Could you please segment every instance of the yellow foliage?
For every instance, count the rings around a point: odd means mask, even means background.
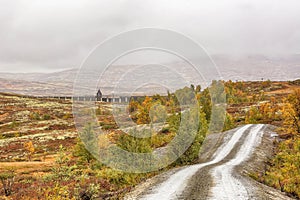
[[[147,96],[146,97],[142,104],[138,106],[137,123],[140,124],[146,124],[150,123],[150,118],[149,113],[152,103],[152,98]]]
[[[32,142],[33,141],[28,141],[30,142],[26,142],[24,145],[25,150],[27,153],[29,161],[31,161],[31,158],[35,151],[35,148]]]
[[[300,198],[300,186],[299,188],[300,180],[300,151],[299,153],[300,147],[300,138],[295,139],[290,139],[285,141],[280,144],[279,148],[280,152],[276,155],[272,162],[273,165],[266,174],[265,178],[265,182],[269,185],[289,193],[294,194]]]
[[[299,136],[300,130],[300,90],[297,90],[285,100],[284,104],[281,110],[283,122],[283,126],[281,130],[284,134],[288,134],[291,138],[280,143],[277,154],[272,161],[272,165],[268,171],[267,171],[263,181],[269,185],[291,194],[299,198],[300,196],[300,140]]]
[[[108,148],[108,147],[111,143],[109,139],[107,134],[100,134],[98,137],[98,146],[100,149],[104,149]]]

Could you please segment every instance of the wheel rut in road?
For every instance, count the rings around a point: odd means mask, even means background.
[[[272,140],[271,135],[275,132],[270,132],[271,129],[269,125],[258,124],[256,125],[247,125],[225,132],[227,133],[213,134],[208,136],[204,144],[200,159],[201,163],[184,167],[178,169],[174,169],[150,179],[125,197],[125,199],[162,200],[184,199],[191,200],[202,200],[206,199],[215,200],[226,200],[269,199],[279,200],[290,199],[282,193],[252,180],[241,172],[248,167],[248,161],[250,166],[265,162],[261,158],[271,151]]]

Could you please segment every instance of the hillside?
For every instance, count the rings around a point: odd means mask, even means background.
[[[72,103],[67,100],[24,98],[15,95],[0,93],[0,149],[1,153],[0,162],[0,179],[13,183],[8,196],[12,199],[32,199],[36,198],[45,199],[63,198],[68,199],[77,198],[82,199],[86,196],[103,199],[121,198],[135,187],[147,179],[163,172],[175,170],[187,165],[196,164],[203,161],[198,159],[199,151],[206,136],[207,129],[206,125],[210,119],[205,117],[211,112],[209,108],[210,98],[207,88],[200,92],[190,88],[184,88],[176,92],[183,99],[192,92],[196,92],[201,108],[201,127],[191,148],[173,163],[160,171],[155,171],[143,174],[129,173],[119,171],[105,166],[96,160],[85,148],[78,138],[78,133],[75,128],[72,113]],[[280,159],[288,164],[295,159],[296,152],[289,149],[288,145],[297,148],[297,137],[292,126],[285,124],[287,118],[283,117],[286,112],[280,111],[288,105],[286,98],[299,88],[298,81],[292,82],[273,82],[269,81],[245,82],[230,82],[224,82],[228,104],[224,130],[230,130],[238,126],[246,124],[271,124],[283,128],[279,130],[272,126],[272,131],[278,132],[283,145],[278,145],[270,140],[276,153],[274,159]],[[173,139],[177,132],[181,115],[185,115],[186,111],[181,113],[174,93],[167,97],[158,96],[141,98],[137,101],[132,101],[129,106],[130,117],[133,122],[140,124],[133,134],[147,134],[141,127],[153,120],[157,123],[166,120],[166,124],[159,130],[154,130],[150,139],[137,139],[124,134],[125,129],[120,128],[115,121],[112,111],[112,105],[108,103],[95,103],[95,110],[100,125],[105,132],[105,137],[97,138],[101,141],[112,141],[124,149],[135,152],[150,152],[156,149],[162,149]],[[264,183],[281,190],[293,197],[299,194],[297,190],[293,189],[294,179],[290,178],[292,174],[285,174],[280,169],[280,163],[274,164],[273,155],[268,150],[268,159],[264,161],[260,168],[249,168],[247,174],[256,180],[254,184]],[[159,101],[166,109],[153,117],[149,116],[151,106],[156,105]],[[214,135],[216,138],[225,134],[229,136],[233,131],[220,134],[214,134],[208,135],[208,139]],[[127,116],[121,116],[122,122],[130,124]],[[212,154],[213,150],[206,150],[201,156]],[[84,132],[92,134],[88,126]],[[0,195],[5,196],[4,190],[0,190]],[[292,113],[292,108],[288,108],[287,112]],[[158,110],[163,108],[158,106]]]
[[[212,59],[216,64],[221,76],[221,80],[232,80],[257,81],[269,79],[275,81],[294,80],[300,78],[299,64],[300,56],[298,55],[289,55],[275,58],[261,55],[243,56],[212,55]],[[48,96],[54,94],[58,96],[63,95],[72,95],[73,84],[79,69],[70,69],[52,73],[0,73],[0,81],[1,87],[0,92],[10,92],[18,94],[37,95]],[[131,72],[139,65],[115,65],[110,67],[103,75],[98,85],[105,94],[110,94],[124,74],[127,81],[122,83],[123,90],[130,91],[137,89],[134,87],[143,81],[143,76],[132,76],[127,72]],[[196,81],[199,77],[191,68],[188,64],[179,62],[165,64],[176,71],[188,81],[196,85],[202,82]],[[158,74],[155,68],[151,74],[151,68],[149,74],[156,76],[154,80],[168,80],[169,87],[178,89],[185,86],[174,80],[179,79],[169,70],[161,70]],[[144,88],[144,93],[159,93],[166,94],[166,91],[161,88],[154,85]],[[95,76],[94,72],[89,72],[85,81],[94,78],[98,80],[100,77]],[[141,73],[137,70],[134,74]]]

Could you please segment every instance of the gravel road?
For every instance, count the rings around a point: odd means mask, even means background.
[[[162,200],[185,199],[196,199],[225,200],[264,199],[285,200],[289,198],[280,192],[259,183],[249,178],[248,174],[254,171],[258,171],[262,170],[267,158],[271,156],[273,145],[274,136],[273,127],[268,125],[257,124],[259,125],[246,125],[224,133],[214,134],[208,136],[203,146],[199,160],[199,164],[192,165],[169,171],[151,179],[140,185],[132,192],[125,197],[125,199]]]

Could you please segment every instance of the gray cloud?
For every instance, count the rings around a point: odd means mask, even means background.
[[[14,0],[8,1],[0,0],[0,71],[37,71],[56,70],[65,68],[78,67],[83,60],[93,48],[107,38],[124,31],[145,27],[157,27],[175,30],[191,37],[206,48],[210,54],[258,54],[275,55],[300,53],[300,11],[300,2],[296,0],[289,0],[285,1],[275,0],[212,0],[208,1],[190,0],[142,0],[100,0],[46,0],[42,1],[36,0]]]

